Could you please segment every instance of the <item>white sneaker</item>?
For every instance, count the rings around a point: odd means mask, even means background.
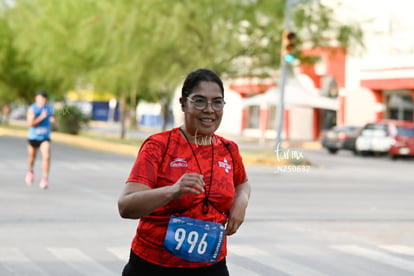
[[[45,189],[49,188],[48,187],[48,179],[46,178],[42,178],[40,182],[40,188]]]

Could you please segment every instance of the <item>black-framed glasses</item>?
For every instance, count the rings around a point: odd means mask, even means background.
[[[215,111],[222,111],[224,107],[225,103],[224,99],[222,98],[216,98],[211,101],[208,101],[205,97],[197,96],[192,97],[194,98],[187,97],[187,98],[190,102],[194,104],[195,109],[200,110],[200,111],[206,109],[209,103],[210,104],[211,104],[212,109]]]

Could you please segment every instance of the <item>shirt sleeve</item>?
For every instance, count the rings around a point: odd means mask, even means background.
[[[231,145],[230,149],[232,154],[234,169],[233,179],[235,187],[236,186],[242,184],[247,178],[247,174],[243,162],[242,157],[240,154],[237,144],[231,141]]]
[[[162,142],[154,139],[148,138],[143,144],[140,149],[129,176],[126,182],[136,182],[144,184],[152,188],[156,186],[158,171],[159,166],[160,166],[163,153],[165,146]]]

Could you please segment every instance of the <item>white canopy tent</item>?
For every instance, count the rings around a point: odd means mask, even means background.
[[[285,106],[289,107],[293,106],[325,109],[334,111],[338,110],[339,104],[337,99],[328,97],[320,96],[317,89],[313,86],[312,81],[306,75],[298,75],[287,80],[285,87],[284,96]],[[263,93],[263,94],[251,97],[244,100],[243,105],[245,106],[260,105],[258,106],[267,105],[279,105],[280,95],[280,91],[279,87],[274,87]]]

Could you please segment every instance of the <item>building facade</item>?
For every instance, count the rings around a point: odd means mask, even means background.
[[[317,139],[322,131],[334,125],[354,125],[361,126],[367,123],[383,119],[414,120],[414,35],[414,26],[410,19],[410,1],[398,0],[394,1],[356,0],[342,0],[342,8],[337,10],[337,17],[354,22],[359,22],[364,34],[364,50],[355,53],[336,47],[320,49],[301,49],[304,55],[320,56],[320,61],[314,65],[301,65],[297,70],[295,77],[287,82],[285,90],[285,108],[282,135],[283,139],[295,139],[300,140]],[[273,139],[276,135],[276,113],[279,105],[277,84],[262,94],[244,99],[241,135]],[[234,90],[245,92],[249,87],[245,86]]]

